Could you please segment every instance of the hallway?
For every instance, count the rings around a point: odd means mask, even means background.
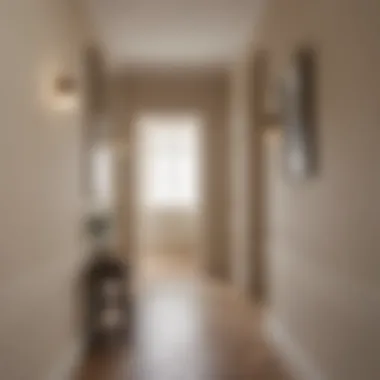
[[[0,72],[0,211],[0,380],[290,380],[380,380],[380,178],[379,173],[380,155],[380,0],[1,0],[0,5],[2,68]],[[87,356],[88,346],[110,338],[121,342]],[[129,329],[133,339],[122,342]]]
[[[166,380],[177,379],[190,380],[235,379],[282,380],[289,379],[284,373],[279,362],[271,353],[260,336],[260,311],[252,308],[249,302],[229,288],[209,280],[204,281],[183,269],[176,270],[163,268],[162,275],[156,273],[144,287],[140,287],[137,307],[138,323],[135,330],[136,346],[110,347],[99,350],[88,357],[80,369],[77,380],[121,380],[134,378],[150,380]],[[167,275],[171,270],[173,275]]]

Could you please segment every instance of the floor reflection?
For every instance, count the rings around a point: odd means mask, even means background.
[[[231,288],[207,279],[202,279],[196,272],[183,270],[172,272],[167,268],[144,282],[137,292],[135,318],[134,344],[120,348],[108,348],[89,358],[82,368],[79,379],[84,380],[125,380],[129,379],[148,380],[178,380],[250,379],[273,380],[286,379],[277,360],[273,358],[260,336],[260,312],[253,309],[249,301],[238,294]]]

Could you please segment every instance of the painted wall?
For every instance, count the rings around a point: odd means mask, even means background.
[[[19,2],[5,0],[0,3],[0,44],[1,48],[0,95],[0,171],[1,175],[0,198],[0,284],[0,372],[2,378],[10,380],[28,379],[33,380],[67,378],[66,368],[74,359],[79,344],[74,293],[76,289],[76,280],[82,258],[79,237],[79,223],[81,214],[79,165],[81,124],[79,111],[60,112],[54,109],[56,104],[50,96],[52,75],[63,66],[68,72],[77,74],[80,33],[68,4],[60,1],[31,0]]]
[[[180,74],[171,72],[160,74],[143,73],[124,75],[113,80],[113,112],[115,123],[118,127],[115,131],[115,137],[118,142],[124,141],[127,147],[127,151],[119,166],[121,223],[122,249],[127,256],[136,249],[133,245],[136,222],[133,218],[135,182],[134,172],[135,160],[133,126],[134,118],[141,112],[199,112],[205,121],[204,128],[205,143],[204,150],[204,165],[202,169],[204,173],[204,207],[203,224],[206,228],[201,232],[204,237],[205,254],[201,259],[204,267],[219,277],[227,277],[227,254],[228,248],[227,233],[227,162],[226,118],[228,113],[226,109],[228,89],[225,74],[207,75],[196,73],[190,73]],[[177,220],[182,227],[175,233],[177,238],[186,231],[193,235],[194,227],[191,222],[193,216],[186,217],[178,215]],[[173,222],[173,215],[162,215],[160,221],[164,223],[168,222],[168,230]],[[172,239],[175,246],[182,245],[176,239]],[[183,240],[184,245],[188,245],[189,235]]]
[[[254,197],[252,182],[254,178],[253,171],[254,166],[251,157],[253,139],[250,100],[251,102],[249,87],[250,83],[249,60],[247,54],[236,62],[230,73],[231,88],[230,97],[230,122],[229,135],[230,166],[231,179],[229,184],[230,190],[230,218],[229,222],[230,248],[229,263],[231,270],[231,279],[236,288],[247,294],[251,293],[254,260],[252,256],[254,237],[252,213],[252,208]]]
[[[281,137],[275,135],[265,138],[265,164],[267,195],[266,252],[269,270],[268,274],[270,319],[269,327],[282,351],[296,366],[304,379],[354,380],[359,379],[374,380],[380,378],[380,330],[379,326],[380,314],[380,241],[379,226],[380,204],[377,200],[380,188],[379,166],[380,152],[378,145],[380,138],[380,75],[379,71],[380,57],[380,3],[375,0],[325,0],[315,1],[293,0],[268,0],[266,11],[256,29],[254,49],[267,48],[272,62],[272,75],[279,79],[286,72],[291,54],[300,43],[314,43],[319,55],[319,112],[321,168],[318,176],[303,182],[289,182],[283,175],[281,168]]]

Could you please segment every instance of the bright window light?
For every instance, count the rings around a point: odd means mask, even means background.
[[[142,118],[140,125],[142,129],[142,196],[144,206],[156,208],[176,207],[195,208],[199,200],[199,137],[200,123],[198,118],[190,116],[176,117],[151,116]]]

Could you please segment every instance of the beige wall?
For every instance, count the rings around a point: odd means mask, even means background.
[[[251,213],[251,208],[254,200],[251,184],[253,177],[252,171],[253,167],[250,157],[252,149],[251,143],[252,133],[251,135],[250,95],[249,86],[250,82],[249,63],[248,54],[239,60],[233,67],[230,74],[231,85],[230,100],[230,126],[229,133],[230,167],[231,178],[230,185],[230,218],[229,222],[230,234],[230,248],[229,263],[231,270],[231,279],[236,288],[245,293],[249,294],[251,290],[254,260],[251,256],[253,248],[253,227]]]
[[[1,48],[0,95],[0,171],[1,175],[0,198],[0,306],[0,377],[9,380],[29,379],[33,380],[65,378],[64,368],[72,361],[78,346],[78,332],[75,327],[74,294],[79,264],[82,259],[79,243],[79,230],[80,210],[79,187],[80,121],[78,113],[54,111],[44,90],[56,65],[63,64],[71,72],[76,71],[79,36],[71,11],[64,2],[36,0],[21,1],[6,0],[0,2],[0,44]]]
[[[299,43],[312,42],[319,53],[319,113],[321,168],[318,176],[299,183],[287,181],[281,173],[281,140],[278,135],[269,137],[265,143],[268,193],[267,197],[268,221],[266,226],[269,294],[270,328],[281,350],[300,370],[304,379],[354,380],[359,379],[374,380],[380,378],[380,297],[380,240],[379,227],[380,203],[377,199],[380,188],[379,172],[380,152],[378,145],[380,138],[380,69],[380,3],[375,0],[322,0],[316,1],[294,0],[269,0],[265,14],[257,28],[255,48],[267,48],[272,62],[273,76],[278,79],[286,72],[291,54]]]
[[[118,127],[115,133],[118,141],[125,141],[128,145],[127,155],[120,163],[119,170],[120,185],[121,229],[121,239],[122,249],[126,255],[133,250],[133,230],[136,224],[131,216],[133,212],[133,195],[135,182],[133,174],[134,140],[132,132],[133,120],[140,111],[177,112],[199,112],[204,119],[205,145],[204,171],[205,209],[204,230],[206,255],[202,259],[206,268],[220,277],[226,277],[227,261],[227,195],[226,150],[227,82],[225,74],[216,74],[208,75],[197,73],[170,73],[160,74],[140,73],[117,78],[113,82],[113,112],[115,123]]]

